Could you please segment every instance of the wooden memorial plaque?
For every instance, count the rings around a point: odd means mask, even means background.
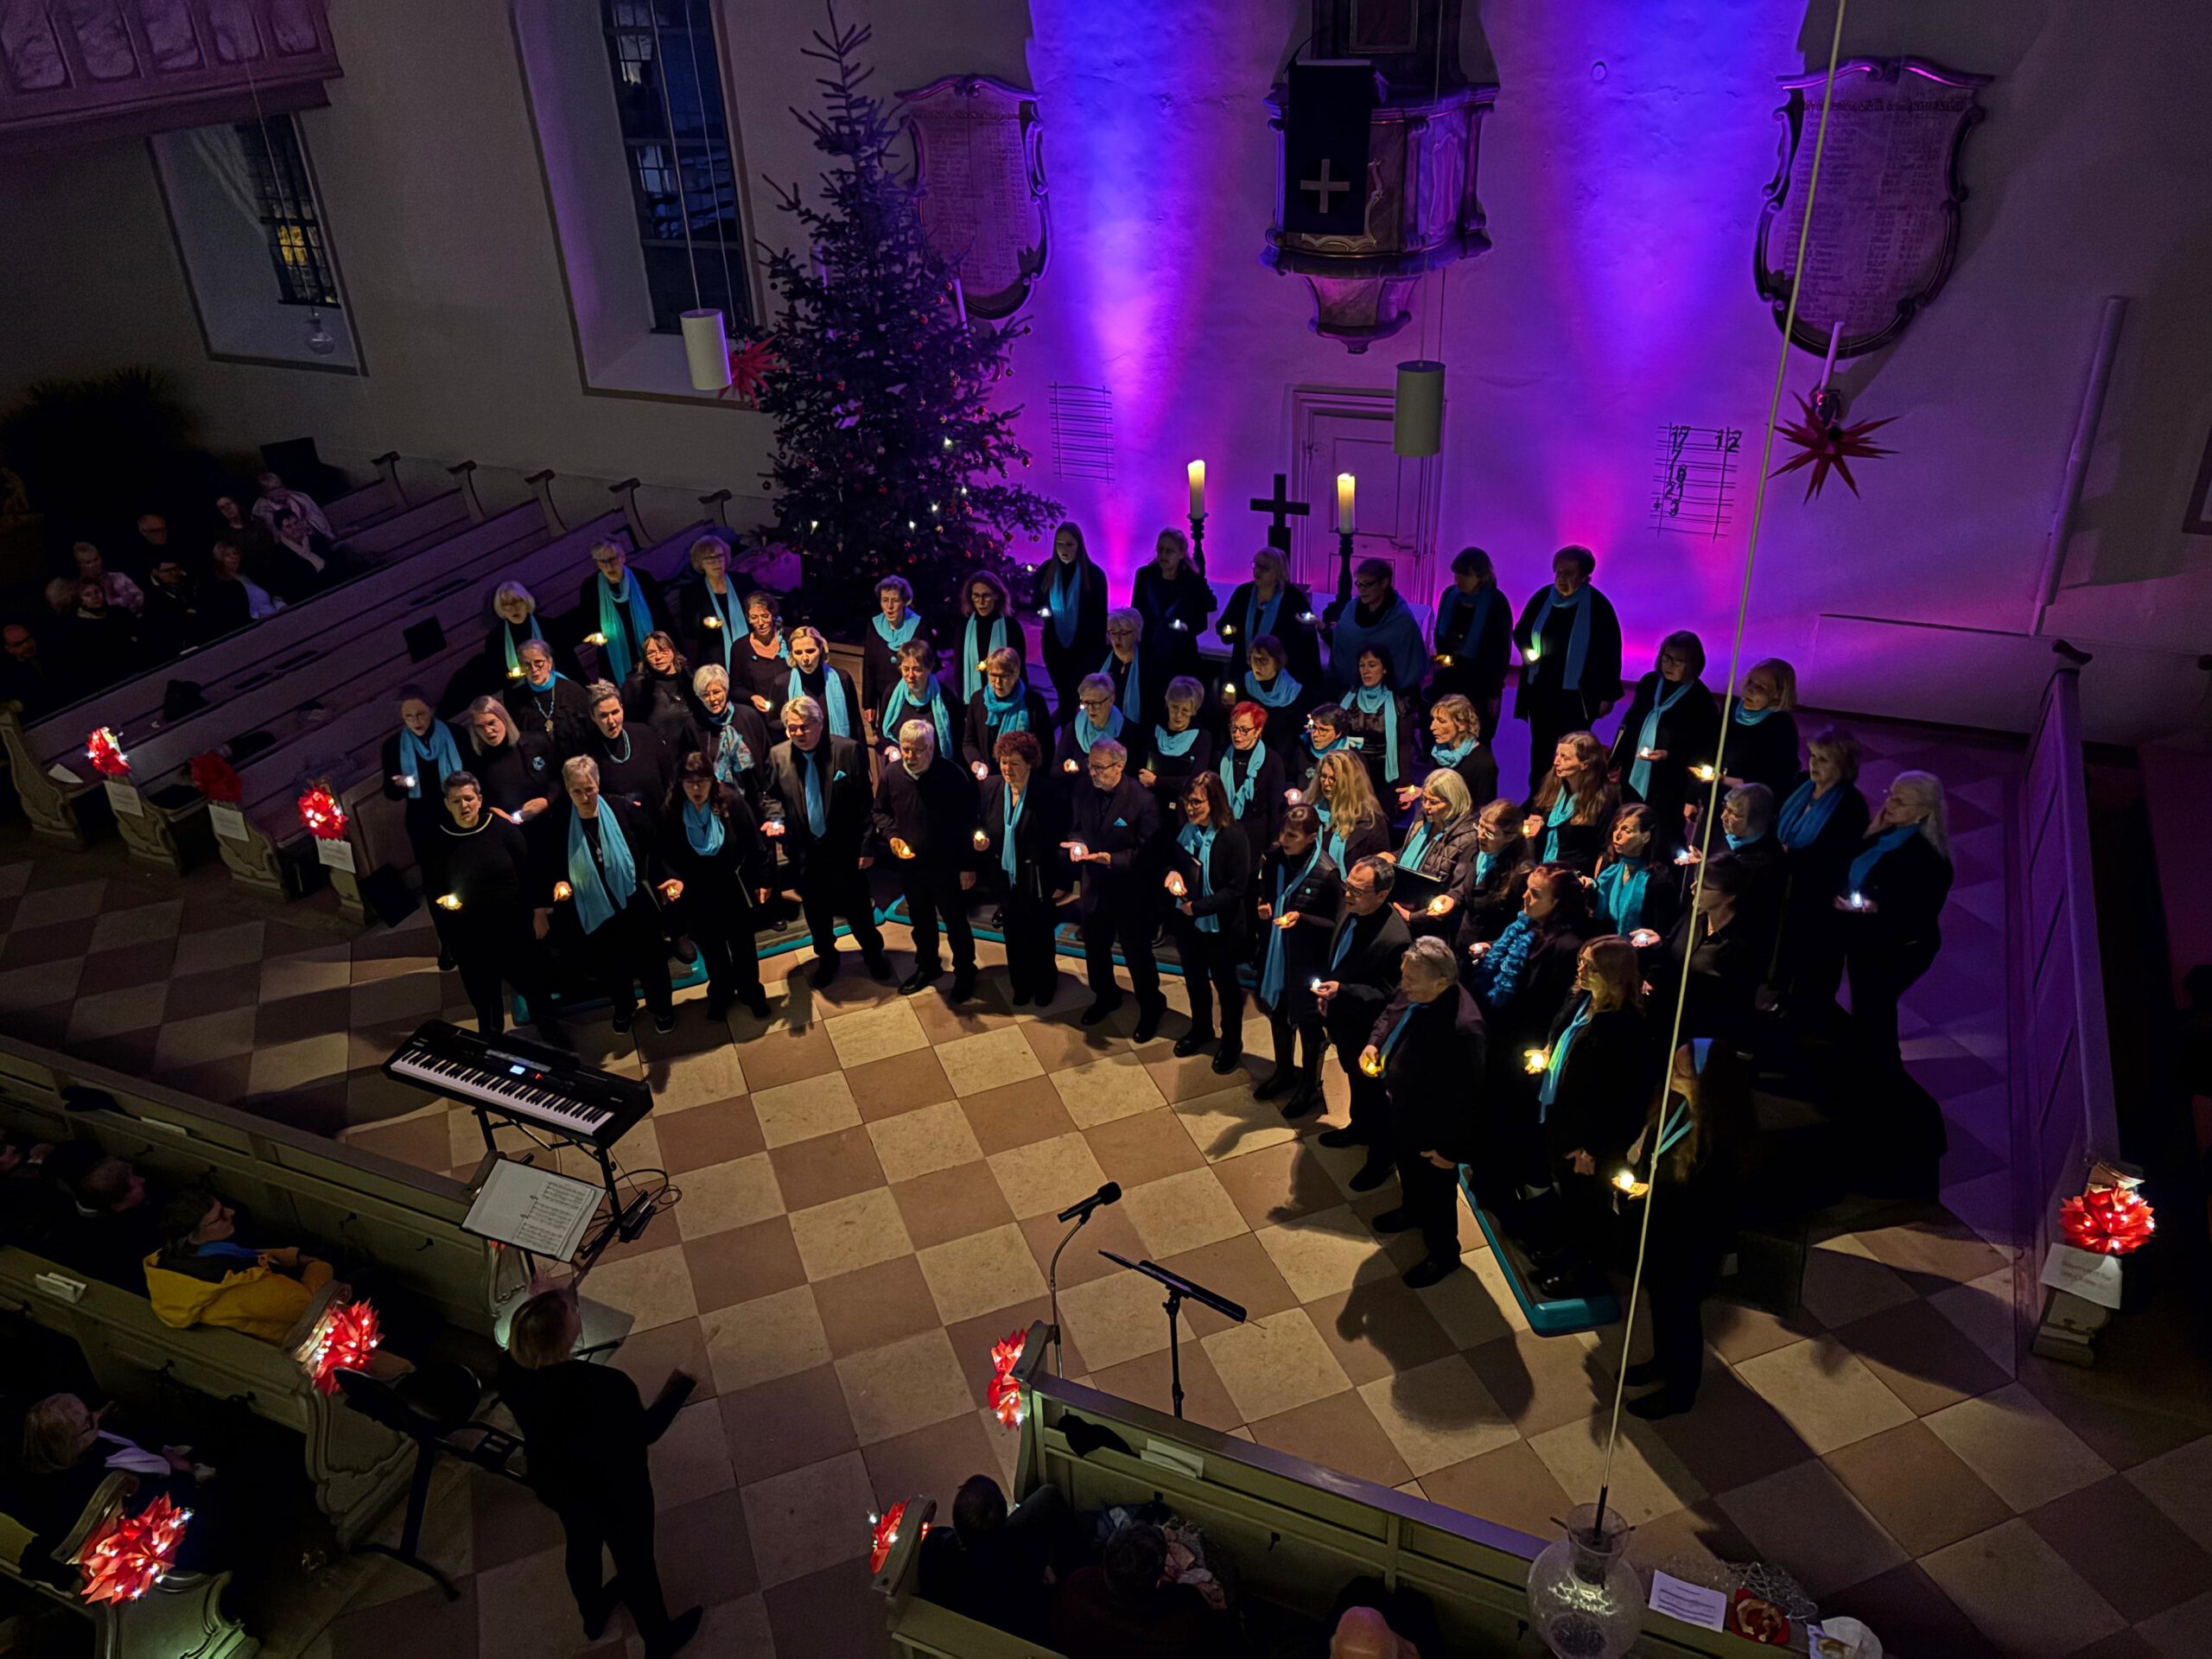
[[[1953,72],[1918,59],[1852,60],[1838,67],[1792,339],[1802,349],[1824,355],[1840,329],[1839,358],[1860,355],[1893,340],[1942,287],[1956,257],[1963,189],[1957,167],[1966,135],[1985,116],[1977,94],[1991,78]],[[1785,126],[1780,163],[1761,216],[1755,265],[1758,291],[1771,305],[1778,327],[1785,318],[1811,178],[1825,76],[1785,79],[1788,100],[1777,113]]]
[[[1048,245],[1046,187],[1041,158],[1041,131],[1034,93],[987,76],[949,76],[920,89],[898,94],[915,145],[919,214],[931,247],[957,276],[967,314],[982,319],[1002,318],[1018,312],[1046,265]]]

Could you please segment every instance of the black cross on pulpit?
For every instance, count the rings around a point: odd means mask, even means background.
[[[1253,499],[1249,504],[1251,511],[1273,514],[1273,522],[1268,531],[1268,544],[1287,556],[1291,550],[1289,517],[1306,517],[1311,513],[1310,503],[1288,499],[1287,475],[1280,473],[1274,475],[1274,495],[1272,499]]]

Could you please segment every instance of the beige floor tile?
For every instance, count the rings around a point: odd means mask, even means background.
[[[988,1161],[1017,1219],[1058,1211],[1094,1192],[1106,1179],[1090,1145],[1079,1133],[1069,1133],[991,1154]]]
[[[1463,1357],[1456,1354],[1362,1385],[1358,1392],[1414,1476],[1418,1477],[1519,1440],[1519,1433]]]
[[[790,1215],[794,1243],[811,1282],[911,1254],[913,1249],[893,1194],[880,1186]]]
[[[2202,1659],[2206,1650],[2205,1632],[2212,1627],[2212,1589],[2135,1626],[2135,1631],[2161,1659]]]
[[[738,1047],[722,1043],[701,1052],[649,1059],[645,1074],[654,1090],[656,1110],[670,1112],[727,1100],[747,1093],[747,1083]]]
[[[1768,1402],[1814,1452],[1823,1453],[1913,1420],[1914,1413],[1840,1342],[1826,1334],[1741,1362],[1735,1368],[1739,1377]]]
[[[442,976],[434,968],[398,975],[353,985],[348,1001],[349,1024],[356,1027],[387,1022],[416,1021],[436,1015],[445,1004],[445,989]]]
[[[2026,1522],[2015,1519],[1923,1558],[1922,1567],[2009,1659],[2059,1659],[2124,1629],[2126,1622]]]
[[[303,1039],[257,1048],[254,1050],[248,1076],[248,1093],[256,1094],[294,1088],[345,1075],[347,1044],[344,1033],[330,1033]]]
[[[227,1058],[248,1052],[253,1048],[257,1009],[247,1007],[164,1023],[155,1051],[154,1065],[156,1071]]]
[[[633,1330],[645,1330],[694,1316],[697,1313],[687,1260],[680,1247],[674,1246],[601,1262],[593,1268],[586,1282],[588,1297],[632,1315]]]
[[[1503,1270],[1488,1249],[1465,1252],[1462,1260],[1468,1272],[1454,1274],[1419,1293],[1424,1303],[1462,1349],[1471,1347],[1510,1332],[1524,1332],[1531,1329]]]
[[[352,962],[350,946],[332,945],[268,959],[264,963],[259,1000],[265,1002],[324,990],[346,988],[350,986]]]
[[[1103,1275],[1074,1286],[1064,1282],[1058,1296],[1061,1317],[1071,1340],[1094,1372],[1165,1349],[1168,1340],[1160,1287],[1145,1275],[1116,1268]]]
[[[842,1561],[867,1556],[871,1543],[868,1519],[876,1507],[863,1459],[854,1452],[747,1485],[742,1492],[747,1529],[762,1588],[771,1588]]]
[[[1830,1330],[1915,1298],[1917,1293],[1891,1268],[1863,1253],[1823,1246],[1808,1252],[1802,1293],[1803,1305]]]
[[[832,1352],[810,1288],[802,1286],[710,1313],[701,1319],[717,1394],[725,1395],[829,1363]]]
[[[176,937],[183,912],[182,899],[172,899],[105,912],[98,917],[88,948],[88,955]]]
[[[1079,1128],[1087,1128],[1164,1106],[1165,1102],[1154,1081],[1134,1052],[1113,1054],[1052,1073],[1052,1080],[1071,1116]]]
[[[946,1332],[940,1328],[836,1361],[836,1370],[858,1440],[864,1446],[965,1415],[976,1408],[965,1373]]]
[[[1255,1235],[1301,1304],[1348,1291],[1353,1285],[1398,1271],[1376,1236],[1348,1206],[1338,1206],[1287,1224],[1262,1228]]]
[[[1201,1153],[1211,1161],[1217,1161],[1297,1140],[1297,1128],[1283,1119],[1274,1103],[1255,1101],[1249,1087],[1240,1086],[1211,1092],[1177,1103],[1173,1108]]]
[[[1609,1503],[1633,1526],[1703,1500],[1706,1491],[1649,1425],[1624,1415],[1611,1470]],[[1577,1502],[1593,1502],[1599,1482],[1609,1410],[1594,1409],[1589,1417],[1529,1438],[1528,1442],[1565,1491]]]
[[[650,1462],[656,1509],[662,1512],[731,1488],[735,1481],[725,1440],[722,1412],[715,1399],[698,1399],[679,1413],[662,1437],[651,1449]]]
[[[167,1000],[169,983],[165,980],[156,980],[145,984],[79,995],[73,1007],[66,1039],[71,1046],[96,1045],[103,1039],[159,1025]]]
[[[1113,1022],[1090,1028],[1083,1027],[1072,1020],[1023,1019],[1019,1027],[1046,1071],[1052,1071],[1082,1065],[1109,1054],[1128,1052],[1130,1046],[1126,1037],[1119,1034]]]
[[[1272,1416],[1349,1389],[1350,1379],[1302,1308],[1294,1308],[1233,1326],[1204,1339],[1205,1352],[1246,1422]],[[1085,1358],[1096,1366],[1097,1359],[1086,1346]]]
[[[841,1066],[849,1068],[929,1047],[929,1040],[912,1006],[904,1000],[829,1018],[823,1026],[834,1046]]]
[[[1248,1231],[1240,1211],[1211,1169],[1202,1167],[1176,1173],[1126,1190],[1122,1202],[1154,1260],[1168,1257]],[[1085,1195],[1078,1191],[1068,1202]]]
[[[680,1238],[693,1238],[747,1225],[785,1213],[785,1205],[767,1154],[762,1153],[684,1173],[680,1181],[683,1197],[672,1210]]]
[[[2169,1451],[2126,1471],[2128,1479],[2198,1545],[2212,1551],[2212,1435]]]
[[[956,1096],[968,1096],[1042,1075],[1043,1068],[1018,1026],[1014,1026],[964,1038],[939,1046],[934,1052]]]
[[[1824,1464],[1812,1459],[1724,1493],[1717,1501],[1722,1511],[1758,1548],[1762,1558],[1789,1571],[1815,1596],[1829,1594],[1904,1564],[1909,1555]]]
[[[470,1586],[475,1604],[479,1652],[538,1655],[551,1659],[583,1651],[575,1605],[565,1581],[563,1549],[557,1547],[495,1566],[474,1575]]]
[[[2011,1270],[2008,1267],[1967,1283],[1948,1286],[1929,1295],[1926,1300],[1973,1341],[1979,1349],[2007,1375],[2018,1375],[2017,1337]]]
[[[959,1103],[945,1102],[871,1122],[868,1128],[887,1182],[897,1183],[981,1159],[984,1154]]]
[[[1020,1228],[1009,1224],[918,1251],[919,1265],[944,1324],[951,1325],[1046,1294],[1046,1281]]]
[[[261,957],[266,924],[255,921],[181,935],[172,966],[172,974],[178,977],[257,963]],[[25,925],[20,907],[14,924],[19,927]]]
[[[48,963],[42,963],[0,972],[0,1009],[16,1012],[48,1007],[72,998],[79,988],[86,961],[83,957],[72,957]]]
[[[857,1125],[862,1121],[843,1073],[831,1072],[760,1090],[751,1096],[766,1145],[772,1148]]]
[[[1961,1460],[2018,1512],[2024,1512],[2111,1474],[2111,1467],[2052,1414],[2024,1385],[2015,1383],[1986,1395],[1963,1401],[1930,1414],[1923,1421]]]

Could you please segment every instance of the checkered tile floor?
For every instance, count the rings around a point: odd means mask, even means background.
[[[658,1108],[619,1149],[627,1167],[666,1169],[683,1198],[594,1272],[588,1290],[637,1322],[617,1361],[651,1389],[676,1364],[702,1382],[656,1459],[662,1557],[672,1605],[709,1604],[705,1654],[856,1656],[887,1651],[862,1563],[868,1509],[1012,1463],[1012,1442],[982,1408],[990,1341],[1042,1314],[1056,1208],[1109,1179],[1126,1192],[1063,1261],[1068,1373],[1166,1408],[1166,1334],[1155,1297],[1094,1251],[1147,1255],[1249,1306],[1246,1327],[1192,1313],[1184,1374],[1193,1419],[1360,1476],[1537,1532],[1592,1486],[1619,1337],[1534,1338],[1471,1227],[1467,1272],[1421,1293],[1398,1282],[1409,1241],[1379,1242],[1366,1224],[1391,1195],[1348,1193],[1356,1158],[1326,1151],[1250,1097],[1248,1080],[1128,1039],[1130,1013],[1084,1033],[1074,986],[1045,1014],[1012,1013],[996,973],[968,1009],[899,996],[851,968],[823,993],[782,978],[804,950],[770,963],[772,1019],[709,1027],[694,1000],[673,1037],[614,1039],[602,1020],[578,1033],[595,1062],[649,1080]],[[2018,758],[1999,745],[1872,728],[1869,793],[1902,766],[1928,766],[1951,785],[1959,868],[1942,958],[1906,1002],[1907,1058],[1950,1120],[1943,1205],[1830,1216],[1793,1320],[1714,1306],[1706,1391],[1688,1417],[1629,1427],[1612,1477],[1642,1563],[1765,1558],[1790,1570],[1831,1610],[1864,1617],[1898,1656],[2204,1654],[2212,1608],[2212,1408],[2202,1397],[2145,1401],[2122,1376],[2014,1362],[2008,1297],[2005,813]],[[129,866],[117,852],[55,854],[0,833],[0,1004],[6,1028],[431,1168],[467,1173],[481,1149],[474,1118],[385,1081],[374,1067],[421,1018],[468,1019],[423,923],[359,933],[308,904],[280,910],[242,899],[219,869],[175,880]],[[418,1658],[582,1651],[550,1518],[512,1489],[453,1476],[441,1486],[429,1552],[464,1585],[452,1606],[400,1569],[354,1564],[331,1574],[269,1651],[380,1656],[401,1642]],[[1342,1082],[1332,1067],[1329,1121],[1341,1121]]]

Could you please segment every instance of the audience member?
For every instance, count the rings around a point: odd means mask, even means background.
[[[918,1563],[918,1592],[927,1600],[1035,1643],[1048,1640],[1051,1623],[1052,1529],[1066,1507],[1056,1488],[1044,1484],[1010,1515],[1000,1484],[988,1475],[976,1474],[963,1483],[951,1504],[951,1525],[934,1524],[921,1543]]]
[[[1053,1646],[1067,1659],[1217,1659],[1231,1638],[1225,1615],[1216,1611],[1197,1587],[1167,1580],[1168,1542],[1159,1526],[1138,1522],[1121,1527],[1106,1543],[1103,1561],[1074,1572],[1060,1592],[1052,1611]]]
[[[147,1289],[147,1260],[163,1247],[161,1211],[149,1198],[149,1185],[143,1175],[124,1159],[106,1156],[92,1162],[67,1184],[68,1208],[49,1241],[55,1258],[106,1283],[137,1292]]]
[[[162,1211],[163,1245],[143,1260],[144,1281],[153,1310],[163,1323],[180,1329],[203,1324],[228,1328],[275,1344],[304,1337],[303,1317],[327,1298],[336,1279],[331,1265],[292,1246],[259,1249],[238,1242],[234,1210],[213,1192],[195,1186],[176,1195]]]
[[[143,609],[143,592],[137,582],[128,575],[108,569],[100,549],[90,542],[79,541],[72,549],[79,589],[86,582],[98,583],[102,588],[107,607],[138,615]]]

